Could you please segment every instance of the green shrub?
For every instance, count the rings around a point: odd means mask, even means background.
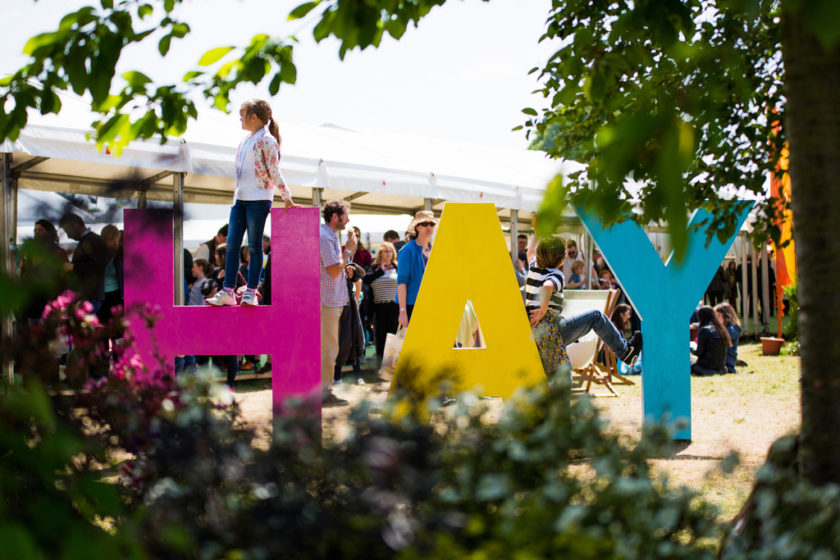
[[[0,399],[0,544],[0,558],[13,558],[17,560],[71,558],[107,559],[144,557],[141,547],[129,532],[105,530],[105,520],[117,520],[125,511],[117,486],[103,481],[100,465],[106,462],[103,448],[66,423],[55,411],[40,382],[34,380],[25,387],[11,387]]]
[[[616,558],[712,559],[727,527],[716,522],[717,510],[690,489],[676,488],[652,474],[649,460],[671,453],[671,435],[661,427],[647,426],[640,442],[628,442],[608,433],[591,402],[584,397],[571,401],[567,382],[520,392],[491,420],[486,402],[469,394],[458,395],[456,406],[441,408],[429,388],[405,386],[406,399],[389,401],[383,414],[364,403],[350,412],[351,433],[342,441],[322,440],[320,420],[304,403],[289,403],[288,413],[277,420],[267,450],[252,445],[257,434],[242,423],[230,394],[214,383],[208,371],[175,379],[170,364],[142,364],[131,353],[131,336],[106,360],[113,364],[108,378],[81,383],[87,365],[103,359],[110,331],[93,323],[83,304],[65,298],[56,301],[39,336],[57,332],[55,321],[85,349],[71,378],[86,389],[69,397],[44,392],[42,379],[54,379],[51,360],[29,360],[24,385],[8,388],[0,407],[0,558],[349,558]],[[760,473],[747,513],[726,541],[725,558],[829,558],[840,546],[840,494],[836,487],[812,488],[796,479],[789,446],[778,442]],[[19,352],[27,342],[13,340],[3,347]]]
[[[652,475],[647,459],[670,451],[670,436],[660,428],[648,430],[640,443],[628,445],[605,433],[596,410],[587,399],[577,399],[570,407],[568,388],[526,390],[507,402],[499,421],[487,421],[484,402],[469,394],[459,396],[456,407],[434,411],[431,422],[418,422],[414,414],[389,422],[363,405],[351,412],[352,431],[342,442],[322,441],[317,426],[304,414],[292,414],[277,421],[271,447],[263,452],[250,446],[249,433],[215,415],[185,408],[163,426],[157,439],[157,450],[148,455],[156,481],[143,489],[142,535],[152,556],[175,558],[214,558],[226,556],[248,558],[606,558],[713,558],[720,531],[715,508],[687,489],[674,489]]]
[[[798,313],[799,309],[797,284],[793,283],[783,288],[785,297],[788,299],[789,303],[788,315],[789,319],[784,333],[786,340],[791,341],[798,340]]]
[[[840,486],[833,484],[816,487],[801,479],[798,472],[797,455],[797,441],[795,436],[786,436],[776,441],[771,448],[766,463],[758,470],[754,489],[738,518],[731,534],[724,544],[722,557],[727,559],[764,560],[800,559],[805,560],[829,560],[838,558],[840,549]]]

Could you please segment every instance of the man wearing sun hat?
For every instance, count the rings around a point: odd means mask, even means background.
[[[407,228],[407,233],[412,239],[399,251],[398,286],[399,323],[404,326],[408,325],[431,251],[431,243],[438,221],[431,210],[424,210],[416,213],[414,218]]]

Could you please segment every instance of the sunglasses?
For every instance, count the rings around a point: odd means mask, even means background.
[[[437,224],[434,222],[422,222],[418,224],[417,223],[418,227],[422,226],[429,227],[433,227]]]

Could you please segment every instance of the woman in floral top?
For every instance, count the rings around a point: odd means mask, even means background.
[[[256,292],[262,269],[262,240],[265,222],[270,212],[275,188],[279,191],[287,209],[295,206],[278,166],[280,158],[280,138],[277,125],[272,116],[270,105],[264,100],[256,99],[244,102],[240,109],[241,127],[251,133],[240,144],[237,152],[234,203],[231,208],[226,246],[230,248],[240,247],[246,229],[248,234],[248,249],[250,256],[247,279],[247,287],[241,301],[242,305],[253,306],[258,304]],[[230,250],[226,252],[224,286],[214,297],[207,300],[208,305],[220,306],[237,305],[234,292],[239,262],[238,250]]]

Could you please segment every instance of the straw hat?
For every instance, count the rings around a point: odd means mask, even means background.
[[[416,232],[415,229],[418,224],[425,222],[433,222],[437,225],[439,223],[439,219],[435,218],[433,211],[427,210],[417,211],[414,218],[407,228],[406,233],[414,236]]]

